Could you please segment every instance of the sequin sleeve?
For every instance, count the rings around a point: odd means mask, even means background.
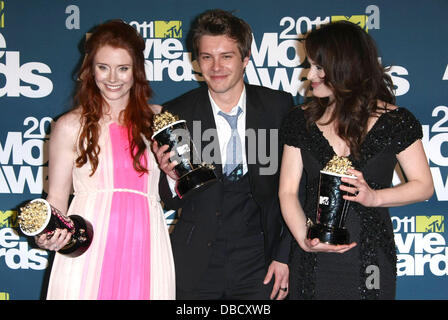
[[[393,133],[391,146],[395,154],[397,154],[404,150],[417,140],[422,139],[423,135],[421,123],[419,121],[410,111],[404,108],[399,108],[391,113],[395,113],[396,117],[393,117]]]
[[[306,124],[304,116],[302,109],[298,105],[289,112],[283,122],[282,126],[280,130],[280,141],[281,145],[287,145],[299,148],[303,148],[305,141],[305,136]]]

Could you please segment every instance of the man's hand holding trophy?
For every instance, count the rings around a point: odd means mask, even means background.
[[[170,112],[166,111],[162,113],[154,115],[153,124],[153,134],[152,139],[156,141],[159,147],[165,145],[169,146],[167,152],[174,151],[174,157],[170,158],[170,162],[175,160],[178,164],[173,168],[178,177],[176,187],[176,192],[179,197],[182,198],[204,188],[217,181],[213,166],[200,161],[199,156],[190,136],[185,120],[179,120],[178,116],[172,115]]]

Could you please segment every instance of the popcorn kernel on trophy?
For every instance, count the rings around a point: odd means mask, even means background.
[[[72,234],[70,241],[63,248],[58,251],[71,257],[77,257],[86,251],[90,245],[93,238],[93,227],[87,220],[77,215],[71,215],[68,220],[59,210],[52,206],[45,199],[34,199],[21,208],[18,218],[19,226],[22,232],[28,236],[35,236],[44,233],[51,235],[56,228],[63,229],[68,229]]]
[[[342,184],[341,177],[357,178],[354,176],[348,175],[347,170],[353,168],[349,159],[345,157],[339,157],[335,155],[327,164],[324,169],[320,171],[320,178],[318,200],[318,206],[316,214],[316,224],[311,222],[308,229],[307,236],[308,239],[318,238],[320,242],[332,244],[348,244],[350,241],[349,231],[345,228],[345,221],[350,203],[350,201],[343,199],[343,194],[347,194],[338,187]]]
[[[175,156],[170,161],[176,160],[178,163],[174,169],[179,178],[176,185],[176,192],[181,199],[188,194],[198,191],[208,186],[212,183],[217,181],[213,166],[205,163],[200,163],[198,155],[189,133],[185,120],[179,120],[177,115],[172,115],[170,112],[166,111],[160,114],[155,114],[153,120],[153,134],[152,138],[158,143],[159,147],[163,145],[169,145],[167,152],[175,150]]]

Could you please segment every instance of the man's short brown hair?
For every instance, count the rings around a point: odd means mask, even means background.
[[[252,31],[250,26],[243,20],[235,16],[230,12],[219,9],[213,9],[205,12],[198,17],[192,31],[193,31],[192,40],[194,58],[198,58],[199,43],[202,36],[206,35],[215,36],[224,35],[236,41],[241,55],[242,60],[250,55],[252,39]]]

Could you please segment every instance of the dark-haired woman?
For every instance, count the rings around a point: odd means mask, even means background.
[[[132,27],[121,21],[110,21],[98,26],[86,43],[86,55],[79,74],[80,81],[76,96],[76,108],[60,117],[53,129],[50,141],[49,170],[49,189],[47,201],[63,213],[80,215],[92,223],[94,230],[93,240],[88,250],[79,257],[74,258],[56,254],[50,277],[47,299],[174,299],[175,291],[174,268],[169,236],[158,194],[159,170],[149,146],[152,116],[161,107],[147,104],[152,94],[144,72],[144,41]],[[65,230],[58,229],[50,239],[44,235],[35,239],[38,245],[45,249],[59,251],[72,236]],[[68,202],[72,187],[75,195],[68,209]]]
[[[392,224],[387,208],[409,204],[430,198],[433,193],[433,183],[421,140],[422,132],[420,123],[407,109],[395,106],[392,81],[378,61],[377,49],[372,38],[360,27],[348,22],[336,22],[325,25],[309,33],[305,40],[305,50],[311,66],[308,75],[313,97],[302,106],[295,108],[286,119],[281,131],[281,138],[285,145],[282,161],[279,193],[283,216],[296,241],[293,245],[290,273],[290,296],[294,299],[391,299],[395,298],[396,268],[396,256]],[[340,245],[323,244],[317,239],[307,239],[307,219],[315,221],[318,199],[319,173],[334,155],[349,157],[355,169],[349,172],[357,178],[343,178],[351,187],[341,186],[341,189],[351,194],[343,197],[351,202],[346,224],[352,243]],[[391,188],[393,173],[397,160],[407,177],[407,182]],[[303,209],[297,198],[301,176],[306,176],[307,194]]]

